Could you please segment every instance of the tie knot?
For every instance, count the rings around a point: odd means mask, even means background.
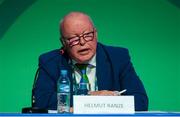
[[[86,69],[88,65],[89,64],[75,64],[78,69],[79,69],[81,73],[81,77],[82,77],[80,82],[83,83],[89,83],[89,81],[86,73]]]
[[[79,63],[75,64],[78,69],[82,72],[86,71],[86,69],[88,65],[89,64],[77,64]]]

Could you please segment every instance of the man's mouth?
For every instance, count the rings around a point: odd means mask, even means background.
[[[88,54],[90,49],[86,48],[84,49],[78,50],[78,52],[80,55],[84,55]]]

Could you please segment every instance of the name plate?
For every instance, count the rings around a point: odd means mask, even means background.
[[[74,114],[122,114],[131,114],[135,113],[134,100],[134,96],[73,96],[73,102]]]

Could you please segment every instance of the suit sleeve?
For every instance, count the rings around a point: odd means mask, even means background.
[[[124,67],[120,75],[120,82],[122,89],[127,89],[127,93],[126,91],[125,95],[134,95],[135,99],[135,110],[138,111],[147,111],[148,109],[148,98],[144,87],[143,84],[137,75],[131,62],[130,57],[127,49],[126,53],[127,51],[126,55],[128,55],[124,58],[126,58],[124,64],[125,62]]]
[[[33,94],[35,98],[34,108],[35,107],[37,107],[43,109],[56,109],[57,100],[56,95],[56,83],[53,79],[53,76],[50,74],[42,60],[40,56],[39,63],[39,72],[36,83],[35,82],[34,94]]]

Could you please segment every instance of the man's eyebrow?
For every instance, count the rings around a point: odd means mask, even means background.
[[[87,30],[84,30],[80,35],[76,33],[77,34],[72,34],[77,36],[81,36],[81,35],[86,33]],[[87,31],[87,33],[88,33],[88,32]],[[73,37],[73,36],[72,35],[72,37]],[[74,36],[74,37],[75,37],[76,36]]]
[[[77,34],[71,34],[73,35],[67,38],[66,37],[64,38],[69,39],[80,36],[81,35],[89,33],[89,31],[85,30],[80,34],[80,35],[76,33]],[[91,32],[92,32],[92,31],[91,30]]]

